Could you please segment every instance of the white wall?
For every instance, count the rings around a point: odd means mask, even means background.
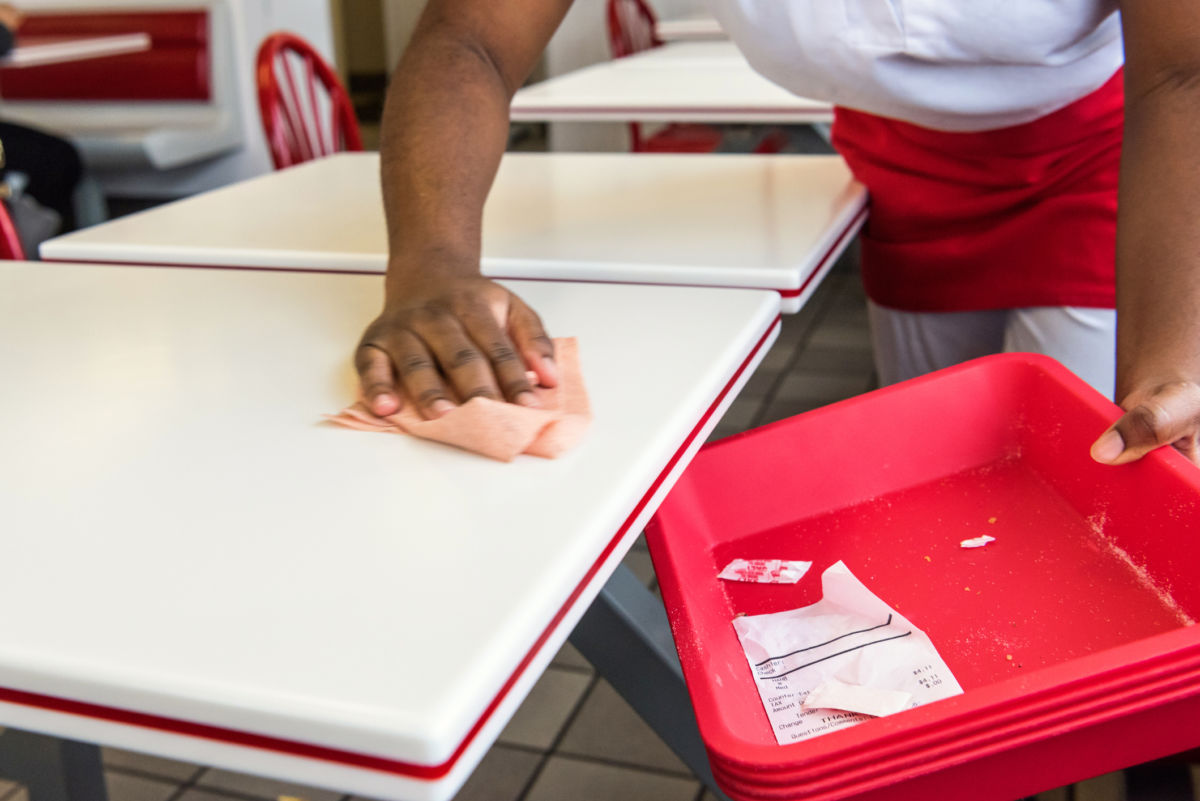
[[[610,57],[605,24],[606,0],[576,0],[548,46],[541,66],[536,74],[539,79],[559,74],[606,60]],[[556,124],[549,127],[551,149],[571,151],[619,151],[628,149],[627,125],[622,124]],[[426,0],[383,0],[383,8],[389,70],[394,69],[424,6]],[[649,0],[659,18],[668,18],[700,13],[706,9],[705,0]]]
[[[425,0],[383,0],[383,17],[386,48],[387,69],[389,73],[395,68],[403,51],[406,46],[418,19],[425,5]]]

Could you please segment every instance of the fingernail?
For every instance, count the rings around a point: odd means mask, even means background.
[[[445,399],[438,399],[431,404],[430,409],[434,415],[439,417],[442,416],[455,408],[455,405],[451,402]]]
[[[1098,439],[1091,449],[1091,455],[1096,461],[1110,463],[1117,459],[1125,449],[1125,444],[1122,437],[1116,429],[1110,429]]]
[[[381,416],[386,416],[395,413],[399,407],[399,402],[397,397],[389,394],[381,394],[376,396],[371,400],[370,405],[374,414]]]
[[[551,357],[543,357],[542,361],[544,369],[551,380],[557,381],[558,377],[557,365]]]
[[[527,391],[519,393],[514,399],[514,402],[519,405],[534,408],[540,408],[541,404],[536,395],[532,392]]]

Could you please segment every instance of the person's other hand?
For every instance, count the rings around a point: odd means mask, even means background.
[[[24,16],[22,12],[13,5],[6,3],[0,3],[0,24],[15,32],[24,20]]]
[[[1148,383],[1135,388],[1119,402],[1125,413],[1117,422],[1102,434],[1092,446],[1091,455],[1098,462],[1117,465],[1137,460],[1150,451],[1165,445],[1172,445],[1193,463],[1200,466],[1200,383],[1186,380],[1173,380]]]
[[[457,402],[480,396],[530,406],[539,405],[526,371],[532,371],[542,386],[555,386],[557,382],[553,345],[536,313],[517,296],[491,280],[478,276],[427,279],[403,285],[389,285],[384,311],[367,328],[357,348],[355,360],[364,401],[373,413],[384,417],[400,410],[402,389],[426,418],[436,418],[453,408]]]

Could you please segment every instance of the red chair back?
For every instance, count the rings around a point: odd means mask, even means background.
[[[23,246],[6,204],[0,201],[0,259],[11,260],[25,260],[26,256]]]
[[[607,21],[611,54],[615,59],[634,54],[662,44],[655,32],[656,16],[645,0],[608,0],[607,9]]]
[[[5,101],[208,101],[212,100],[210,28],[209,14],[205,11],[147,9],[118,12],[110,10],[31,13],[20,25],[20,37],[69,37],[143,33],[151,39],[149,49],[135,53],[41,66],[0,68],[0,91]]]
[[[275,167],[279,169],[338,152],[362,150],[361,134],[350,99],[335,72],[306,41],[289,32],[277,32],[267,37],[259,48],[256,67],[256,78],[260,110],[267,140]]]

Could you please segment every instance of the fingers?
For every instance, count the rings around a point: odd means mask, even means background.
[[[375,346],[364,344],[357,349],[355,362],[360,381],[361,394],[369,409],[378,416],[383,417],[396,413],[402,405],[401,397],[397,387],[391,359],[387,353]]]
[[[1154,449],[1171,443],[1194,463],[1200,464],[1200,386],[1189,382],[1176,382],[1162,385],[1144,393],[1134,392],[1121,404],[1128,410],[1121,418],[1098,438],[1091,448],[1091,456],[1098,462],[1117,465],[1135,461]]]
[[[388,310],[368,327],[355,357],[364,399],[374,413],[383,416],[396,412],[405,394],[424,417],[435,418],[454,408],[455,402],[480,397],[535,407],[540,404],[528,371],[532,370],[538,383],[549,387],[558,384],[553,345],[536,314],[515,296],[491,282],[475,283],[468,292],[446,294],[439,299]]]
[[[540,406],[526,371],[524,360],[505,330],[495,322],[494,316],[488,311],[464,315],[463,322],[470,339],[476,346],[485,373],[504,399],[517,404],[533,407]]]
[[[539,384],[548,387],[557,386],[558,380],[557,366],[554,357],[554,347],[553,342],[544,329],[540,317],[522,301],[514,296],[509,316],[509,330],[526,366],[537,375]]]
[[[452,396],[425,342],[409,332],[400,332],[393,337],[389,349],[401,385],[420,413],[427,419],[434,419],[447,413],[455,407]]]
[[[401,388],[424,418],[432,419],[442,416],[455,407],[437,366],[422,341],[405,330],[394,331],[365,337],[356,358],[364,400],[373,413],[380,416],[396,413],[402,406]],[[368,329],[368,336],[375,329],[384,327],[378,321]]]

